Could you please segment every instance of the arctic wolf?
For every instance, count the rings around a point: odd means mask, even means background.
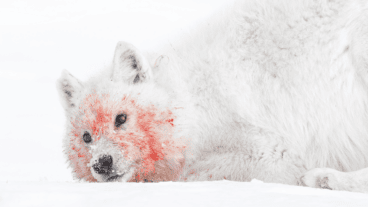
[[[192,181],[221,180],[248,181],[255,178],[263,181],[330,189],[368,192],[368,2],[364,0],[248,0],[237,2],[217,14],[179,41],[153,53],[142,52],[129,43],[119,42],[116,47],[112,65],[86,82],[81,82],[64,70],[57,84],[58,89],[67,119],[64,150],[76,179],[92,182],[127,182]]]

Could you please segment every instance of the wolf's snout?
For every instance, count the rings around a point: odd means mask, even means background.
[[[95,172],[99,174],[106,174],[110,173],[113,165],[113,160],[111,155],[103,155],[97,160],[99,161],[92,166]]]

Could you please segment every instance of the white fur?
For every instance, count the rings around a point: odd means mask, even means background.
[[[183,107],[175,123],[181,128],[177,132],[191,140],[185,155],[186,164],[182,176],[188,180],[206,180],[227,179],[241,181],[248,181],[254,178],[270,182],[293,184],[301,183],[313,187],[324,187],[311,180],[324,176],[325,170],[306,172],[315,168],[334,168],[328,172],[341,178],[345,176],[343,172],[359,170],[368,167],[368,22],[368,3],[363,0],[337,0],[333,1],[321,0],[249,0],[235,3],[216,15],[209,21],[199,25],[197,30],[192,34],[156,53],[147,55],[145,60],[143,55],[145,79],[142,83],[121,87],[117,94],[130,94],[145,93],[144,97],[158,104]],[[91,80],[85,84],[103,90],[102,85],[106,84],[106,90],[117,90],[109,88],[110,78],[106,75]],[[366,192],[368,179],[363,173],[357,173],[352,179],[360,179],[359,184],[365,187],[354,187],[354,191]],[[126,69],[122,80],[131,83],[137,73]],[[120,74],[114,61],[112,71],[104,72],[118,79],[116,75]],[[335,187],[331,184],[325,188],[351,190],[351,188]],[[162,97],[157,95],[156,90],[163,94]],[[118,48],[114,60],[119,53]]]

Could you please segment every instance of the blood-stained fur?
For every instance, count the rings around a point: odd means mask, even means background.
[[[111,65],[89,80],[83,83],[64,70],[57,84],[58,89],[67,119],[64,151],[76,178],[88,181],[127,181],[140,182],[221,180],[249,181],[254,178],[265,181],[340,190],[368,192],[368,6],[367,0],[245,0],[233,3],[177,42],[150,53],[142,52],[129,43],[119,41]]]

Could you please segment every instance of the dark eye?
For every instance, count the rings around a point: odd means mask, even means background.
[[[127,116],[126,114],[120,114],[116,116],[115,123],[115,127],[119,128],[117,127],[119,127],[126,122]]]
[[[91,134],[90,136],[89,132],[85,131],[83,135],[83,139],[85,143],[90,143],[92,141]]]

